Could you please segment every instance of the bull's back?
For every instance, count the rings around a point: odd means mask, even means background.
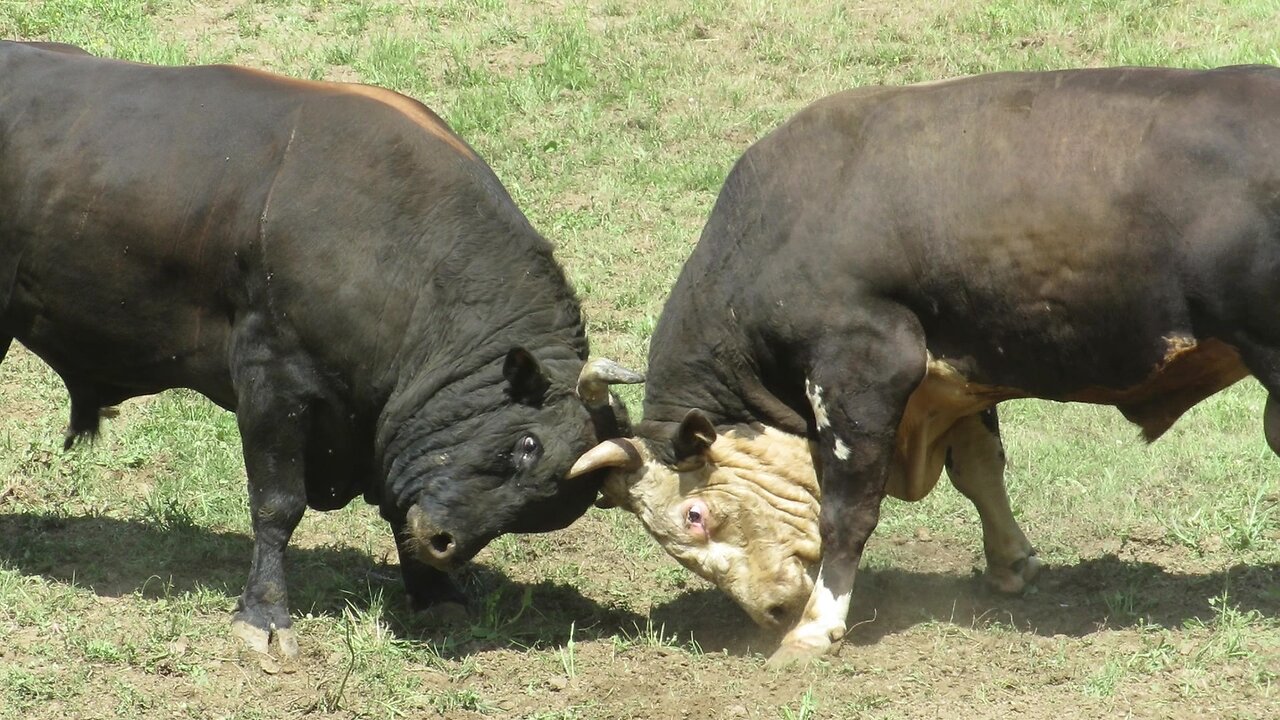
[[[386,277],[377,277],[380,266],[406,266],[402,245],[445,188],[471,187],[506,198],[485,165],[425,107],[392,92],[361,86],[299,81],[235,67],[157,67],[46,51],[17,44],[0,44],[0,330],[20,338],[62,373],[147,392],[177,385],[194,387],[226,405],[233,403],[226,365],[230,328],[248,314],[260,314],[281,334],[311,333],[314,337],[294,339],[297,353],[332,344],[332,327],[347,328],[345,355],[359,358],[378,308],[409,303],[386,298]],[[296,326],[301,310],[319,319],[306,329]],[[357,296],[361,303],[315,303],[315,298],[341,299]]]
[[[1186,340],[1225,332],[1240,304],[1279,301],[1280,280],[1240,269],[1241,258],[1271,269],[1280,264],[1280,74],[1273,69],[1235,68],[1209,72],[1138,69],[995,75],[906,89],[859,91],[818,102],[750,151],[725,185],[744,198],[754,197],[765,213],[734,201],[720,211],[723,228],[752,225],[743,213],[759,213],[741,261],[769,269],[749,290],[758,309],[786,306],[805,314],[805,295],[820,292],[835,302],[820,304],[809,321],[787,318],[801,340],[835,324],[850,305],[874,296],[908,304],[920,319],[935,357],[963,358],[977,379],[1035,395],[1061,398],[1095,386],[1127,387],[1140,382]],[[709,224],[695,273],[726,262],[725,243],[742,243],[741,233],[714,232]],[[776,328],[778,311],[760,312],[764,324]]]
[[[0,49],[0,263],[8,291],[0,294],[4,330],[22,340],[65,375],[142,392],[175,385],[191,385],[224,402],[230,401],[225,365],[227,328],[238,301],[238,261],[256,232],[256,221],[270,182],[272,164],[283,147],[289,99],[232,88],[226,68],[160,68],[45,51],[7,44]]]

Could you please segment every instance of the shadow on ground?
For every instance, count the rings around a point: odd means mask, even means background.
[[[568,585],[546,581],[532,584],[519,582],[491,567],[473,563],[460,571],[457,577],[471,601],[465,612],[456,606],[417,614],[409,609],[397,566],[381,563],[358,550],[341,546],[289,547],[287,574],[291,613],[340,617],[347,608],[362,612],[377,608],[388,626],[405,639],[432,643],[445,658],[498,647],[524,648],[567,643],[572,628],[576,640],[628,632],[645,626],[645,618],[632,612],[601,604]],[[193,592],[225,594],[228,618],[245,583],[253,545],[250,536],[182,524],[167,526],[103,517],[70,517],[36,513],[0,514],[0,566],[85,589],[103,597],[122,597],[136,594],[153,599]]]
[[[564,646],[572,635],[577,641],[618,636],[687,644],[692,639],[704,652],[740,655],[771,652],[780,637],[758,629],[726,596],[708,587],[696,588],[653,608],[648,617],[584,595],[577,587],[557,582],[522,583],[487,565],[471,565],[459,574],[472,603],[467,613],[413,613],[407,608],[396,565],[379,564],[363,552],[344,547],[292,548],[289,552],[289,577],[292,612],[339,616],[348,606],[362,612],[378,607],[388,625],[404,639],[433,643],[446,658],[492,649]],[[1255,611],[1266,617],[1280,617],[1280,565],[1236,566],[1223,571],[1194,574],[1170,572],[1155,564],[1107,555],[1044,571],[1035,593],[1013,598],[986,592],[979,578],[953,571],[866,569],[859,572],[849,624],[856,625],[847,642],[863,646],[920,624],[939,622],[980,628],[998,624],[1041,635],[1084,636],[1105,628],[1133,627],[1141,623],[1177,627],[1191,620],[1209,621],[1216,613],[1209,600],[1229,591],[1229,603],[1243,612]],[[17,513],[0,515],[0,565],[116,598],[137,593],[150,599],[200,590],[226,594],[229,614],[247,574],[252,545],[250,537],[185,525],[166,527],[102,517],[74,517]]]
[[[937,623],[983,628],[999,625],[1042,636],[1082,637],[1103,630],[1146,626],[1180,627],[1190,621],[1209,623],[1219,614],[1210,601],[1227,593],[1226,604],[1244,613],[1255,612],[1266,618],[1280,618],[1280,564],[1237,565],[1221,571],[1200,573],[1170,572],[1155,563],[1102,555],[1067,566],[1045,568],[1032,593],[1011,597],[989,591],[980,576],[955,570],[926,570],[891,568],[860,569],[851,606],[847,643],[865,646],[918,625]],[[698,589],[652,609],[653,618],[681,637],[693,634],[704,651],[736,654],[770,653],[782,638],[751,627],[750,620],[723,595],[712,589]],[[962,568],[966,564],[957,562],[947,567]]]
[[[1200,573],[1169,572],[1158,564],[1106,555],[1082,560],[1072,565],[1045,568],[1032,593],[1007,597],[988,591],[979,576],[946,573],[907,571],[891,568],[859,573],[849,625],[858,624],[847,640],[857,645],[873,643],[921,623],[942,622],[967,627],[989,627],[997,624],[1040,635],[1080,637],[1103,630],[1150,625],[1179,628],[1189,621],[1211,622],[1218,612],[1209,602],[1227,593],[1227,604],[1243,612],[1256,612],[1267,618],[1280,617],[1280,564],[1238,565],[1219,571]]]

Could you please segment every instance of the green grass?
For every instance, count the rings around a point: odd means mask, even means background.
[[[781,709],[780,715],[783,720],[812,720],[816,715],[818,708],[818,704],[810,687],[800,699],[795,709],[784,705]]]
[[[965,558],[981,566],[980,534],[971,506],[945,483],[921,504],[887,503],[857,597],[865,624],[833,661],[794,677],[769,675],[758,664],[774,639],[750,634],[745,617],[659,550],[630,516],[595,510],[567,532],[497,540],[460,579],[477,602],[466,618],[419,617],[406,608],[387,528],[369,507],[306,516],[289,553],[291,601],[304,650],[302,669],[259,666],[227,638],[227,620],[247,572],[250,548],[243,471],[234,419],[188,392],[128,402],[95,445],[60,451],[67,399],[55,375],[28,355],[15,353],[0,373],[0,717],[646,717],[745,712],[744,717],[988,717],[1014,706],[1027,717],[1160,714],[1161,703],[1179,703],[1209,717],[1268,717],[1280,706],[1278,465],[1260,436],[1263,393],[1249,380],[1199,407],[1151,447],[1112,410],[1027,401],[1003,407],[1010,493],[1021,523],[1057,575],[1040,594],[1016,602],[972,596]],[[485,157],[536,226],[551,240],[586,305],[594,351],[641,367],[657,315],[731,165],[748,145],[813,99],[857,84],[912,82],[985,71],[1127,64],[1212,65],[1280,61],[1280,0],[1085,0],[850,3],[690,0],[561,2],[320,0],[31,0],[0,3],[0,36],[73,42],[101,55],[158,63],[234,62],[304,77],[379,83],[432,106]],[[638,387],[623,393],[638,408]]]

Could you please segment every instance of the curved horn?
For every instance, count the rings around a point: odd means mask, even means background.
[[[618,467],[627,470],[635,470],[641,466],[642,460],[638,452],[629,440],[621,439],[611,439],[600,443],[579,458],[572,467],[565,478],[572,479],[599,469],[611,467]]]
[[[600,358],[591,361],[583,366],[577,382],[577,395],[588,408],[595,409],[603,408],[609,405],[608,386],[614,384],[632,384],[644,382],[644,376],[608,359]]]

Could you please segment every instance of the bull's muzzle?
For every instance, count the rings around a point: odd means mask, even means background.
[[[442,570],[448,570],[459,547],[452,534],[435,526],[429,519],[425,511],[416,505],[407,510],[406,521],[409,537],[416,555],[425,563]]]

